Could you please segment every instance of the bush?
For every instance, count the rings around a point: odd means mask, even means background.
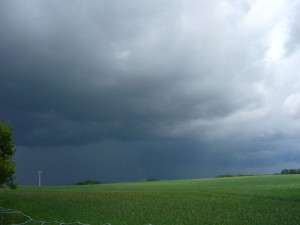
[[[225,174],[224,175],[220,175],[215,178],[220,178],[233,177],[233,175]]]
[[[215,178],[221,178],[232,177],[236,177],[251,176],[255,176],[252,174],[235,174],[237,175],[223,174],[225,175],[220,175]]]
[[[160,180],[153,178],[149,178],[151,179],[146,179],[143,181],[158,181]]]
[[[95,180],[87,180],[85,181],[76,183],[76,185],[89,185],[102,184],[102,182]]]

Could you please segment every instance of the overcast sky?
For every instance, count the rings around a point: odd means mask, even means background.
[[[300,1],[296,0],[187,0],[183,1],[175,0],[71,0],[0,0],[0,120],[9,120],[13,123],[17,148],[15,159],[17,167],[17,183],[22,184],[37,184],[37,170],[43,170],[43,184],[69,184],[88,179],[96,179],[105,182],[132,181],[151,178],[164,179],[177,179],[211,177],[228,173],[274,173],[286,168],[300,168]]]

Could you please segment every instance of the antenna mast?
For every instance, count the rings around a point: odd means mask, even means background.
[[[38,185],[40,188],[41,184],[41,175],[43,171],[37,171],[38,175],[38,181],[39,181]]]

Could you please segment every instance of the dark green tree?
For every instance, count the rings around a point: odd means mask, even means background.
[[[0,187],[9,187],[13,189],[17,187],[15,182],[14,179],[15,167],[15,163],[13,160],[13,156],[15,153],[15,144],[13,138],[13,130],[12,126],[8,123],[4,122],[0,122]]]

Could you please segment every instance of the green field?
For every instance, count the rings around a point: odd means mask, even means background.
[[[85,186],[25,187],[20,187],[16,191],[8,190],[0,190],[0,206],[18,210],[30,216],[36,220],[51,221],[55,220],[69,222],[79,221],[93,225],[102,225],[108,223],[112,225],[143,225],[147,224],[158,225],[258,225],[300,225],[300,175],[265,175],[259,176],[220,178],[170,181],[139,182],[95,185]]]

